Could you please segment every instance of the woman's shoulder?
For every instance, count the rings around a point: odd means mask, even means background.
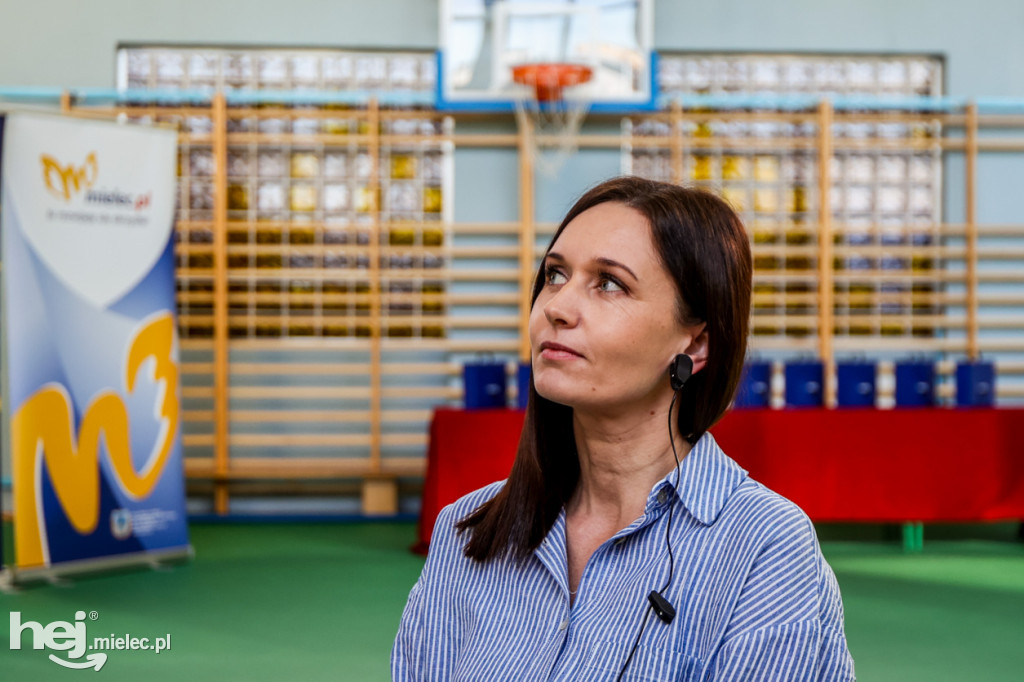
[[[502,480],[487,485],[463,496],[454,502],[444,507],[437,516],[433,533],[432,548],[438,535],[447,537],[457,534],[455,527],[457,523],[497,495],[505,485],[506,481]]]
[[[748,476],[735,490],[723,509],[721,520],[744,535],[759,540],[761,544],[785,543],[804,546],[808,549],[813,549],[817,542],[814,527],[806,513],[792,501]]]
[[[455,522],[470,514],[482,505],[489,501],[501,491],[507,481],[501,480],[487,485],[463,496],[446,508],[450,509]]]

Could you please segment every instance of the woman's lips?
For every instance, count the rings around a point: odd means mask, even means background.
[[[583,358],[582,354],[571,348],[560,344],[549,342],[545,342],[541,344],[541,357],[550,360],[565,360]]]

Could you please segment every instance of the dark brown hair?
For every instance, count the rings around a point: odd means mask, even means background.
[[[749,323],[752,269],[749,240],[738,216],[725,201],[705,191],[633,177],[618,177],[602,183],[587,191],[566,214],[553,238],[552,245],[571,221],[588,209],[607,202],[617,202],[640,212],[649,222],[656,251],[679,292],[675,311],[681,324],[707,323],[708,357],[705,367],[686,383],[679,396],[678,427],[692,445],[725,413],[735,394],[745,355]],[[467,556],[482,562],[509,554],[523,561],[541,542],[576,488],[580,473],[572,422],[572,409],[539,396],[531,379],[523,431],[510,475],[501,492],[456,524],[460,531],[473,529],[464,551]],[[544,285],[543,261],[533,285],[532,299],[535,303]]]

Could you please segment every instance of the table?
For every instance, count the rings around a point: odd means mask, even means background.
[[[815,521],[888,522],[943,522],[1024,519],[1024,409],[976,408],[972,409],[928,408],[895,410],[796,408],[780,410],[759,409],[731,411],[710,430],[724,451],[762,483],[796,503]],[[472,410],[436,409],[431,423],[427,469],[416,551],[426,552],[438,511],[463,495],[508,475],[518,444],[524,414],[521,410]]]

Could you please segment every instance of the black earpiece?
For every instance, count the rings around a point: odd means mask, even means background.
[[[693,362],[691,357],[685,354],[677,354],[673,360],[669,367],[670,384],[674,391],[680,390],[691,376],[693,368]]]

